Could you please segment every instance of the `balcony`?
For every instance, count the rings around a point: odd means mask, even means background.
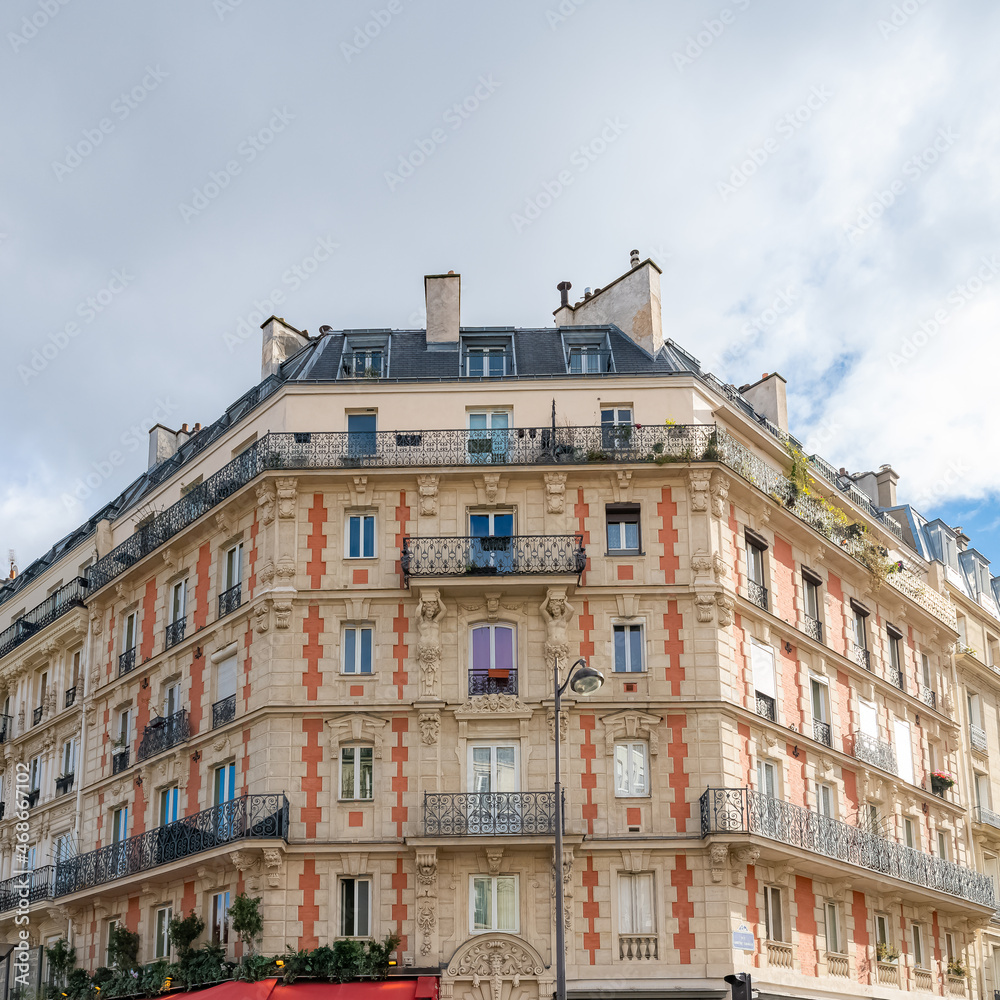
[[[827,952],[825,956],[827,964],[828,975],[840,978],[850,978],[850,963],[848,955]]]
[[[902,691],[906,690],[904,673],[899,669],[894,667],[890,667],[887,672],[887,678],[892,685]]]
[[[853,735],[853,756],[858,760],[880,768],[893,774],[897,774],[897,763],[895,753],[891,745],[865,733],[857,732]]]
[[[219,595],[218,602],[218,617],[222,618],[239,608],[241,601],[241,583],[237,583]]]
[[[0,745],[12,737],[13,733],[13,718],[9,715],[0,715]]]
[[[51,865],[18,874],[0,882],[0,912],[15,910],[25,895],[29,903],[52,899],[54,894],[55,867]]]
[[[756,691],[756,714],[773,722],[777,722],[776,713],[776,702],[774,698]]]
[[[27,807],[30,809],[34,807],[38,802],[40,797],[40,788],[34,788],[28,792],[26,797]]]
[[[973,750],[983,755],[988,755],[988,748],[987,735],[984,729],[971,723],[969,729],[969,733],[970,743]]]
[[[658,959],[658,937],[654,934],[619,934],[619,958],[623,961],[649,961]]]
[[[470,671],[468,677],[468,693],[470,697],[488,694],[507,694],[516,695],[518,691],[518,677],[516,669],[491,669]]]
[[[797,850],[805,850],[885,876],[952,895],[992,909],[996,906],[992,878],[954,863],[908,848],[862,829],[765,795],[748,788],[708,788],[700,800],[702,837],[718,834],[748,834],[763,837]]]
[[[183,709],[165,718],[159,717],[151,721],[145,728],[137,753],[137,762],[144,760],[189,739],[190,735],[190,724],[187,710]]]
[[[181,616],[166,626],[165,633],[165,650],[177,645],[184,637],[186,626],[186,616]]]
[[[1000,831],[1000,815],[987,807],[977,806],[974,811],[974,819],[977,823],[990,826]]]
[[[768,592],[765,587],[751,580],[747,580],[746,585],[746,596],[749,601],[765,611],[768,611]]]
[[[498,536],[404,537],[401,560],[404,578],[537,575],[544,574],[580,576],[586,565],[586,554],[581,535]]]
[[[44,706],[39,706],[33,710],[33,725],[37,725],[41,722],[44,710]]]
[[[70,708],[75,703],[77,690],[76,685],[67,689],[65,696],[64,708]]]
[[[871,663],[870,652],[867,648],[855,644],[852,651],[855,662],[860,666],[867,670],[871,671]]]
[[[57,795],[68,794],[74,784],[75,773],[70,773],[58,777],[55,782]]]
[[[555,792],[432,793],[427,791],[424,796],[424,836],[466,836],[555,835]]]
[[[833,747],[831,724],[814,719],[813,724],[813,736],[814,740],[829,747]]]
[[[30,638],[43,628],[74,608],[84,606],[84,601],[88,591],[88,582],[83,577],[78,577],[56,590],[40,604],[22,616],[0,633],[0,658]]]
[[[134,669],[136,665],[136,661],[137,647],[132,648],[120,654],[118,662],[118,677],[126,674]]]
[[[937,709],[936,691],[922,685],[920,695],[920,699],[924,704],[933,709]]]
[[[766,940],[767,968],[777,968],[789,970],[793,970],[793,949],[791,944],[779,941]]]
[[[278,839],[288,841],[289,807],[284,794],[259,794],[243,796],[91,852],[74,857],[57,865],[54,895],[60,897],[181,860],[199,853],[247,839],[265,840]]]
[[[805,634],[816,641],[822,643],[823,641],[823,629],[822,624],[819,620],[804,614],[802,625],[800,630]]]
[[[113,751],[112,760],[112,774],[116,775],[125,771],[130,765],[130,751],[127,747],[118,749]]]
[[[236,713],[236,698],[235,694],[213,704],[212,709],[212,722],[213,730],[234,720]]]

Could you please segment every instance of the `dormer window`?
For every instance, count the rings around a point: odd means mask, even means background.
[[[344,379],[383,378],[387,373],[388,349],[388,339],[386,335],[360,336],[346,336],[341,363],[340,377]]]
[[[489,378],[502,377],[509,374],[510,360],[507,346],[497,344],[487,345],[466,346],[463,359],[463,374],[467,377]]]
[[[613,370],[611,355],[604,349],[602,343],[573,345],[569,349],[568,367],[570,374],[583,374],[600,373]]]

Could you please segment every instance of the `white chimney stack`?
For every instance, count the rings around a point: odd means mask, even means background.
[[[459,340],[460,322],[460,292],[461,282],[460,275],[451,271],[446,274],[432,275],[425,276],[426,328],[426,343],[446,343],[457,344]]]

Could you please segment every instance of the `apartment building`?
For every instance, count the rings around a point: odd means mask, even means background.
[[[125,492],[0,591],[0,683],[6,812],[0,831],[0,933],[16,941],[17,779],[27,773],[32,946],[67,937],[89,969],[105,963],[109,929],[118,922],[140,933],[144,962],[170,955],[169,916],[199,911],[212,937],[239,954],[225,909],[244,890],[263,898],[265,953],[398,932],[400,972],[439,976],[442,996],[543,997],[554,989],[555,920],[564,920],[569,994],[672,992],[718,999],[728,973],[752,972],[756,988],[779,997],[913,993],[985,997],[992,984],[999,826],[992,822],[989,758],[1000,755],[989,629],[999,620],[984,559],[956,544],[954,566],[930,540],[945,537],[897,503],[892,469],[850,478],[802,450],[788,431],[783,379],[774,373],[740,389],[720,382],[662,331],[658,266],[634,254],[626,273],[572,305],[564,281],[554,325],[533,329],[462,327],[458,274],[425,277],[426,330],[322,330],[312,338],[274,316],[263,327],[261,383],[205,428],[151,431],[149,468]],[[551,673],[582,657],[605,676],[591,696],[567,698],[557,727]],[[561,741],[566,814],[563,872],[554,872],[554,750]],[[555,914],[555,878],[563,878],[566,912]],[[947,789],[933,771],[958,777]]]

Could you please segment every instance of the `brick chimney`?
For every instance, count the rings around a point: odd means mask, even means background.
[[[426,333],[427,344],[438,343],[458,344],[460,329],[460,300],[461,276],[450,270],[447,274],[425,275]]]
[[[740,390],[757,412],[764,416],[783,431],[788,432],[788,422],[786,392],[786,380],[777,373],[764,373],[757,383],[741,387]]]
[[[261,374],[262,380],[277,372],[280,365],[310,341],[307,332],[298,330],[282,319],[273,315],[260,326],[263,332]]]
[[[896,488],[899,477],[889,464],[883,464],[876,475],[877,489],[877,498],[878,506],[884,508],[890,508],[897,506],[897,492]]]

